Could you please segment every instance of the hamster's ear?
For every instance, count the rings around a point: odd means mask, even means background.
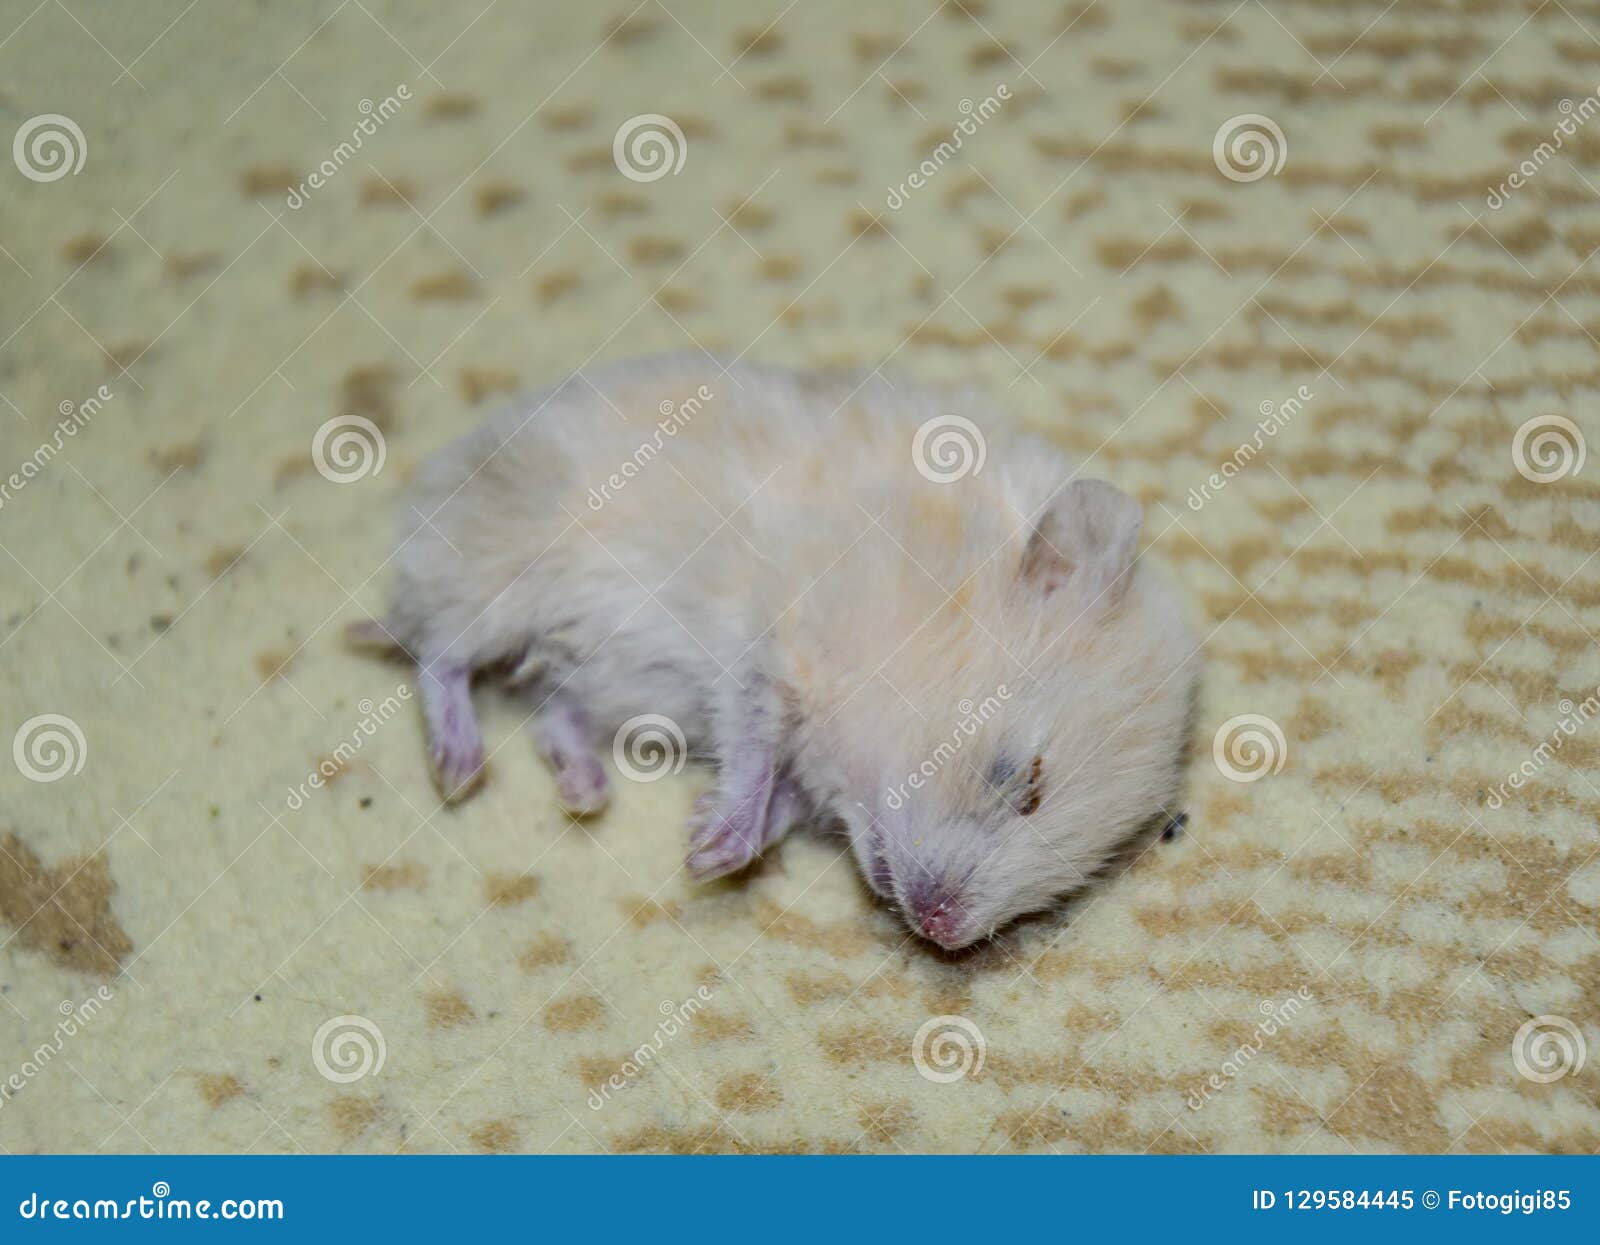
[[[1066,585],[1089,602],[1103,597],[1109,605],[1126,585],[1126,575],[1136,554],[1143,513],[1138,503],[1114,486],[1099,480],[1076,480],[1061,488],[1038,519],[1026,546],[1020,570],[1024,579],[1048,594]]]

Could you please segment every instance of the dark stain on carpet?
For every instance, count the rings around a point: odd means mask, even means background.
[[[60,965],[93,974],[115,973],[134,945],[111,912],[111,897],[117,888],[102,854],[68,859],[51,869],[13,832],[0,837],[0,920],[16,929],[15,941],[22,946],[48,955]]]

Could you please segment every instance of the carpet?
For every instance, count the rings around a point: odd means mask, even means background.
[[[84,1],[9,8],[0,35],[0,105],[13,159],[0,167],[0,744],[0,1145],[8,1151],[1559,1151],[1600,1149],[1600,725],[1600,482],[1585,458],[1600,374],[1600,224],[1600,5],[1587,0],[1285,0],[1281,3],[800,3],[426,6],[367,0],[193,6]],[[1179,584],[1206,641],[1181,834],[1143,839],[1079,898],[962,956],[931,952],[868,893],[833,839],[796,835],[746,877],[696,887],[680,868],[702,766],[618,787],[611,810],[582,824],[561,814],[513,700],[479,694],[494,780],[460,808],[439,808],[407,671],[348,651],[341,628],[382,608],[398,497],[421,460],[501,403],[589,363],[691,347],[807,368],[894,368],[932,383],[973,383],[1145,506],[1145,554]]]

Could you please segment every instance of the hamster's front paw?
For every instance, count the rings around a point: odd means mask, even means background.
[[[749,865],[760,852],[763,840],[764,802],[749,798],[726,809],[720,792],[707,792],[698,798],[689,822],[691,847],[686,864],[691,876],[703,882],[735,872]]]

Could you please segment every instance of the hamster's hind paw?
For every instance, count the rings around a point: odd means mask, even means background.
[[[603,765],[592,744],[586,716],[575,702],[565,697],[551,697],[533,725],[535,746],[554,773],[560,805],[573,816],[587,816],[603,811],[610,799],[609,780]]]
[[[447,804],[459,803],[475,792],[486,777],[487,768],[480,744],[474,741],[470,745],[459,746],[449,743],[429,747],[429,762],[432,778],[441,797]]]
[[[599,813],[608,805],[610,796],[609,780],[599,758],[591,753],[577,756],[552,757],[560,805],[564,810],[575,816],[587,816]]]
[[[428,757],[435,784],[446,804],[458,803],[472,793],[484,778],[485,764],[483,741],[474,715],[470,694],[470,670],[463,664],[420,666],[418,678],[428,737]]]

